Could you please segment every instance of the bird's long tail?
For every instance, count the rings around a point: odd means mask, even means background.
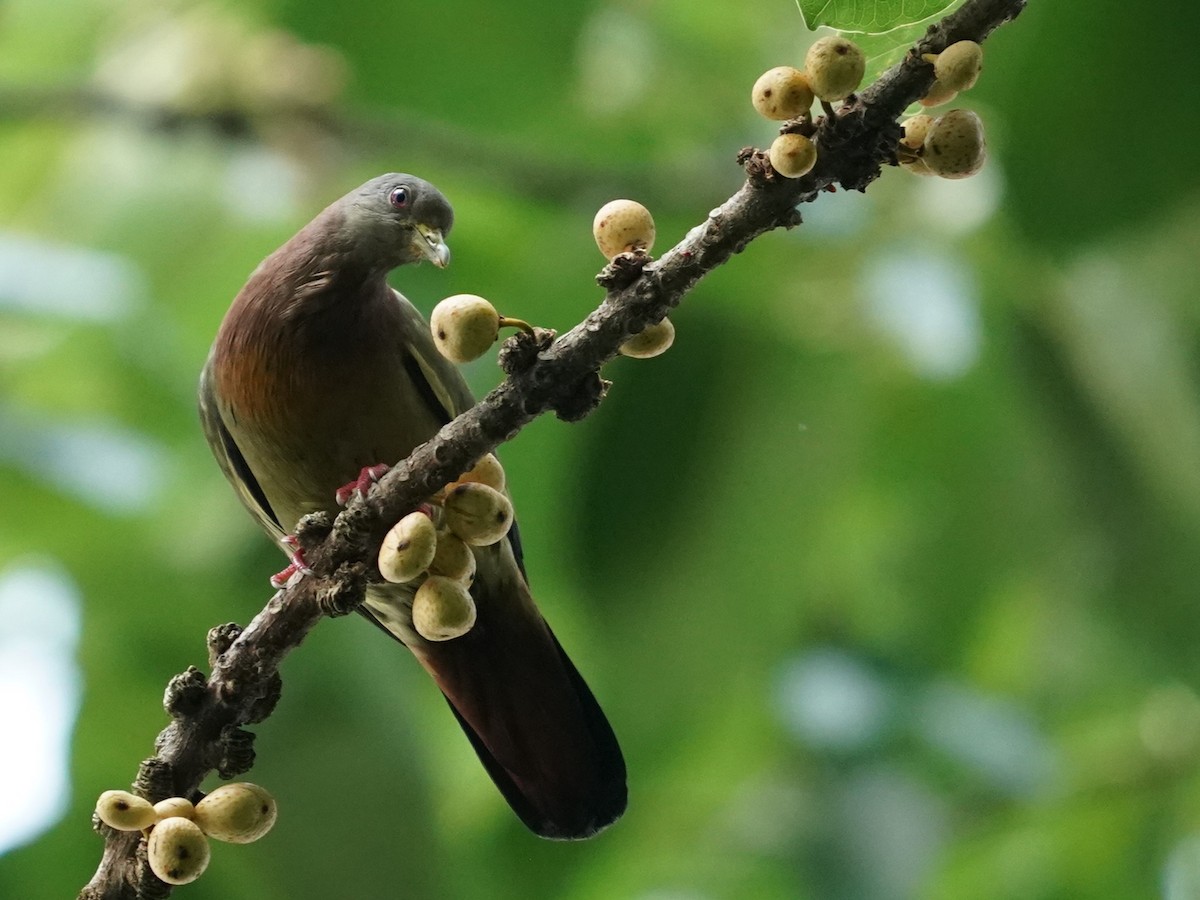
[[[615,735],[596,700],[540,614],[516,566],[501,566],[485,573],[484,566],[471,590],[477,609],[477,622],[466,635],[444,642],[404,639],[441,689],[484,766],[514,811],[533,832],[548,839],[587,839],[615,821],[625,811],[627,796],[625,763]],[[367,613],[390,632],[380,615],[372,614],[368,603]]]

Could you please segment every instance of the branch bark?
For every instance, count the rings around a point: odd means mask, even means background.
[[[507,379],[389,472],[366,499],[355,500],[334,522],[319,516],[303,520],[297,534],[314,574],[295,580],[275,595],[244,630],[230,624],[213,629],[208,636],[211,678],[192,668],[171,680],[164,703],[173,720],[156,739],[155,755],[142,763],[133,788],[153,802],[172,796],[195,797],[203,779],[214,770],[227,779],[249,770],[253,763],[252,735],[241,727],[266,719],[279,696],[279,664],[323,617],[351,613],[362,600],[365,584],[375,575],[374,559],[384,532],[397,519],[538,416],[551,411],[569,422],[583,417],[602,399],[606,386],[598,372],[626,339],[667,314],[701,278],[721,265],[763,233],[801,224],[797,207],[835,185],[861,191],[879,176],[882,164],[895,162],[899,115],[933,83],[932,67],[920,58],[959,40],[983,41],[994,29],[1019,15],[1026,0],[972,0],[931,28],[903,60],[816,125],[818,163],[806,177],[792,180],[776,175],[760,150],[745,149],[738,156],[748,175],[744,185],[657,261],[630,253],[616,258],[596,279],[607,289],[603,302],[581,323],[559,338],[546,331],[510,337],[500,352]],[[128,900],[169,896],[170,887],[157,879],[147,865],[140,833],[120,833],[94,822],[107,843],[98,870],[79,896],[83,900]]]

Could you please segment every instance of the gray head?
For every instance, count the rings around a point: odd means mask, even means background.
[[[444,195],[429,182],[409,174],[391,173],[374,178],[345,196],[336,204],[344,215],[341,227],[342,235],[351,246],[353,255],[389,270],[403,264],[429,260],[439,267],[448,266],[450,254],[445,238],[453,224],[453,210]]]

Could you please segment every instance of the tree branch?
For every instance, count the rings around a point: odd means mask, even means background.
[[[680,208],[691,197],[686,185],[669,181],[666,165],[605,164],[510,142],[491,132],[479,133],[447,122],[429,119],[408,108],[399,112],[377,110],[337,111],[321,106],[276,105],[248,110],[232,105],[210,109],[189,109],[167,104],[151,104],[86,84],[8,86],[0,85],[0,123],[41,119],[75,122],[88,118],[127,123],[142,130],[169,137],[206,132],[227,141],[256,143],[288,152],[300,147],[336,142],[342,150],[361,154],[382,146],[404,146],[414,153],[442,160],[457,171],[483,176],[519,194],[551,201],[578,195],[599,196],[619,190]]]
[[[920,57],[964,38],[982,42],[995,28],[1019,15],[1026,0],[972,0],[933,27],[901,62],[816,125],[817,165],[809,175],[793,180],[777,176],[761,151],[747,149],[738,154],[748,176],[744,186],[656,261],[635,253],[618,256],[596,279],[607,289],[603,302],[581,323],[559,338],[543,330],[508,338],[500,353],[507,380],[390,471],[366,499],[357,500],[332,522],[320,514],[302,520],[297,534],[314,574],[294,580],[274,597],[244,630],[229,624],[209,632],[210,679],[193,668],[171,680],[164,703],[173,720],[156,740],[156,755],[142,763],[134,790],[154,802],[170,796],[195,796],[203,779],[214,770],[227,779],[250,769],[253,763],[252,735],[241,728],[267,718],[280,693],[279,664],[323,617],[346,614],[359,606],[367,581],[377,577],[374,560],[382,536],[395,521],[538,416],[551,411],[569,422],[583,417],[601,400],[607,386],[597,373],[626,339],[667,314],[701,278],[721,265],[762,233],[801,223],[796,207],[835,185],[861,191],[880,174],[882,163],[894,164],[900,130],[896,120],[933,83],[932,67]],[[99,868],[80,896],[81,900],[127,900],[168,896],[171,888],[154,877],[147,864],[140,834],[117,832],[96,823],[107,843]]]

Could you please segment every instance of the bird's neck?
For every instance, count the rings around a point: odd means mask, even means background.
[[[270,313],[291,320],[325,318],[324,314],[338,308],[345,314],[347,305],[353,306],[389,294],[386,279],[388,268],[372,258],[340,228],[336,210],[331,209],[310,223],[264,262],[247,287],[250,293],[270,305],[284,305]],[[253,283],[260,280],[268,282],[260,285]]]

